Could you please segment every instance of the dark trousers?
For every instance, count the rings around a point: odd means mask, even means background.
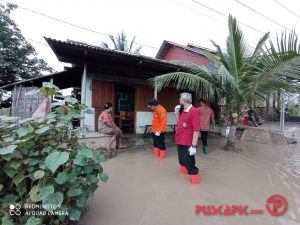
[[[160,136],[156,136],[155,133],[152,133],[153,139],[153,143],[154,147],[159,148],[161,150],[166,150],[165,139],[165,133],[161,133]]]
[[[195,166],[196,162],[195,159],[195,155],[191,156],[190,157],[189,152],[188,150],[190,146],[180,145],[178,145],[178,155],[179,163],[181,166],[185,166],[188,171],[188,174],[198,174],[199,169]]]
[[[203,146],[208,146],[207,143],[208,131],[201,131],[201,138]]]

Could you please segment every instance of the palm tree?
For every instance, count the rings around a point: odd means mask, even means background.
[[[267,33],[260,38],[253,52],[250,52],[235,18],[230,15],[228,22],[229,34],[226,45],[226,50],[222,50],[218,44],[212,42],[216,49],[216,54],[205,53],[213,65],[213,69],[191,63],[175,61],[173,63],[180,65],[184,67],[183,72],[176,72],[158,76],[151,80],[158,90],[164,87],[171,86],[182,89],[187,89],[194,92],[200,92],[204,93],[211,98],[224,98],[226,101],[227,111],[231,121],[230,129],[226,144],[222,149],[227,150],[238,151],[236,144],[236,133],[237,121],[242,109],[246,106],[251,106],[257,99],[265,99],[266,95],[282,89],[291,92],[299,92],[300,88],[299,82],[300,78],[300,47],[297,42],[297,37],[293,31],[287,36],[285,31],[281,37],[277,37],[277,43],[276,47]]]
[[[122,32],[118,33],[117,37],[116,37],[111,34],[109,36],[110,39],[113,45],[113,46],[111,49],[122,51],[135,54],[139,54],[142,48],[142,47],[140,44],[137,48],[133,49],[134,42],[135,40],[135,36],[130,43],[127,39],[126,35],[124,31],[120,31]],[[102,42],[100,46],[104,48],[110,48],[108,43],[106,42]]]

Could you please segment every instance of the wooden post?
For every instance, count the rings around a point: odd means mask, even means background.
[[[23,108],[22,119],[25,119],[26,118],[27,104],[26,105],[27,97],[26,95],[27,87],[24,87],[24,93],[23,97],[24,95],[23,99],[24,103]]]
[[[15,84],[14,87],[12,94],[12,100],[11,111],[11,115],[14,116],[15,114],[16,106],[16,102],[17,88]]]
[[[85,104],[86,102],[86,86],[87,70],[87,65],[85,62],[84,66],[81,82],[81,104]],[[84,119],[82,119],[80,123],[80,125],[83,131],[84,123]],[[85,114],[85,110],[82,110],[81,113],[81,117],[84,118]]]

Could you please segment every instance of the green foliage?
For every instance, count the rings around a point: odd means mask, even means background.
[[[300,116],[300,112],[299,105],[295,105],[297,104],[293,105],[292,105],[290,109],[290,116],[292,116],[296,117]]]
[[[0,86],[22,79],[26,79],[41,75],[41,72],[53,72],[53,69],[49,67],[45,61],[36,57],[37,53],[33,46],[28,42],[25,39],[15,22],[11,19],[10,14],[18,6],[11,4],[4,5],[0,3],[0,69]]]
[[[117,35],[116,39],[111,33],[109,36],[110,39],[113,45],[112,49],[125,52],[136,54],[139,54],[142,48],[142,46],[138,46],[137,48],[133,49],[134,42],[135,40],[135,36],[130,43],[128,40],[124,31],[122,31]],[[106,42],[102,42],[100,46],[104,48],[110,48],[108,43]]]
[[[69,130],[70,124],[74,118],[81,118],[80,112],[88,107],[80,104],[76,99],[66,97],[65,102],[68,104],[53,104],[50,112],[46,117],[37,120],[31,119],[27,119],[16,122],[16,118],[5,118],[4,123],[0,125],[0,201],[1,205],[0,218],[0,223],[5,225],[10,224],[14,225],[67,224],[71,220],[79,221],[82,212],[86,206],[88,199],[93,195],[97,188],[100,181],[107,182],[108,176],[104,172],[100,163],[104,160],[104,155],[94,155],[93,151],[85,146],[79,143],[78,138],[79,130]],[[34,210],[22,209],[22,214],[19,216],[11,216],[9,206],[12,204],[18,204],[22,206],[25,204],[36,204],[43,207],[37,211],[47,212],[47,215],[26,215],[25,211],[33,212]],[[58,88],[50,83],[44,83],[40,91],[47,96],[51,96],[57,92]]]

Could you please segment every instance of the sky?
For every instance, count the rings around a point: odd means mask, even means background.
[[[4,0],[20,6],[12,13],[12,17],[18,25],[26,39],[36,48],[39,57],[44,59],[57,71],[63,70],[64,63],[59,62],[45,41],[44,36],[62,40],[70,39],[91,44],[98,45],[103,41],[109,41],[107,34],[115,35],[123,29],[130,39],[136,36],[135,42],[143,45],[141,54],[154,57],[163,41],[167,40],[185,45],[191,43],[208,48],[213,48],[211,40],[225,47],[228,32],[226,15],[231,14],[237,18],[243,31],[248,45],[253,46],[265,32],[271,32],[271,36],[275,37],[282,32],[284,28],[300,30],[297,26],[300,22],[300,1],[290,0],[168,0],[53,0]],[[31,10],[86,28],[99,32],[98,33],[86,31],[31,12],[22,8]],[[238,3],[238,1],[252,8],[270,19],[269,20],[257,14],[250,9]],[[298,15],[293,14],[276,3],[278,1]],[[202,4],[225,15],[223,16],[202,6]],[[262,32],[255,31],[242,24],[250,26]]]

